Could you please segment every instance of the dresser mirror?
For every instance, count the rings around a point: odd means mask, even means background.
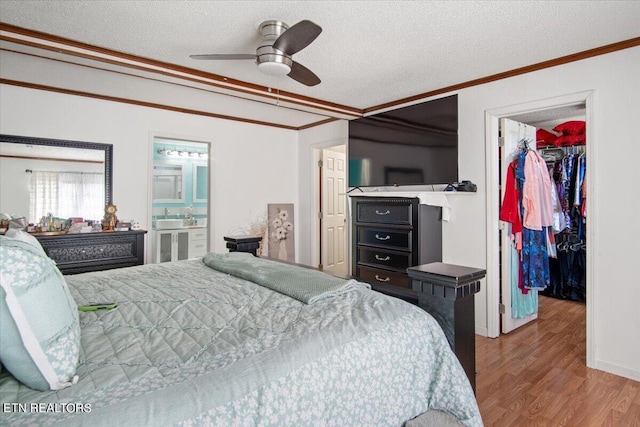
[[[86,213],[77,212],[71,213],[51,212],[62,217],[83,216],[89,220],[97,220],[102,218],[104,206],[112,201],[113,145],[87,142],[7,135],[0,135],[0,180],[2,187],[0,194],[0,212],[15,217],[26,217],[30,223],[39,221],[41,212],[33,208],[34,203],[31,190],[34,184],[32,179],[36,172],[45,173],[63,173],[67,176],[86,174],[94,175],[97,179],[93,186],[84,186],[79,198],[84,199],[90,198],[97,199],[93,209]],[[74,206],[73,196],[64,194],[57,202],[59,206]],[[91,191],[96,191],[104,194],[86,194]]]

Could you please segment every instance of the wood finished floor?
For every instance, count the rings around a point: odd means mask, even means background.
[[[586,308],[584,303],[561,300],[540,296],[540,314],[538,320],[510,333],[495,339],[476,336],[476,395],[485,426],[589,426],[640,427],[640,382],[635,381],[586,367]]]

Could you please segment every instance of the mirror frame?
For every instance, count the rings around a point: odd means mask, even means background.
[[[49,146],[97,150],[104,152],[104,158],[105,194],[105,206],[112,202],[112,195],[113,155],[113,144],[96,143],[80,141],[41,138],[0,134],[0,141],[5,142],[23,144]]]

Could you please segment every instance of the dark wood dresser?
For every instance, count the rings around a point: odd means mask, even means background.
[[[107,232],[55,235],[44,235],[36,236],[49,257],[55,261],[62,274],[72,274],[126,267],[144,264],[144,236],[147,232],[143,230],[135,230],[136,231]]]
[[[442,247],[441,208],[432,206],[420,205],[417,198],[387,197],[352,196],[352,222],[353,250],[352,277],[371,284],[374,289],[400,297],[404,295],[415,296],[411,289],[411,280],[407,273],[407,267],[442,260]]]

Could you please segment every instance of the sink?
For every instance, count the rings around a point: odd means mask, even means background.
[[[155,224],[155,228],[159,230],[168,229],[177,229],[182,228],[184,227],[184,223],[183,219],[156,219]]]

